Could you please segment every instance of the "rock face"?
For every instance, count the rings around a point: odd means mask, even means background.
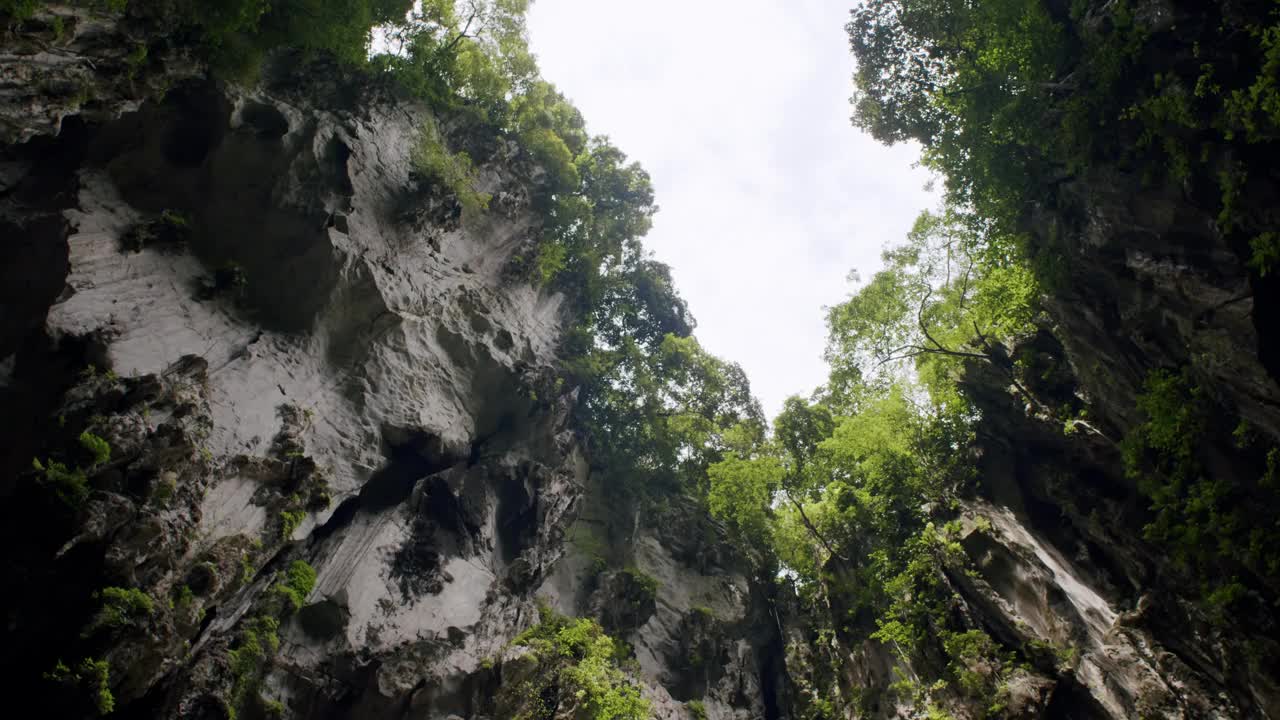
[[[173,603],[106,640],[117,704],[148,696],[168,713],[185,715],[222,692],[227,634],[267,595],[280,563],[306,559],[319,573],[302,613],[280,630],[280,653],[269,687],[300,712],[368,689],[350,712],[374,712],[412,697],[441,713],[466,712],[448,693],[529,622],[533,591],[556,560],[586,477],[585,463],[565,422],[572,398],[545,389],[560,331],[559,297],[507,279],[507,262],[538,230],[528,199],[536,173],[500,139],[453,136],[481,161],[481,184],[495,199],[484,217],[463,217],[455,201],[413,173],[408,153],[427,115],[325,67],[304,70],[332,81],[304,82],[297,67],[253,92],[195,82],[106,123],[69,118],[58,135],[11,146],[5,159],[6,272],[14,281],[4,323],[6,427],[21,427],[32,412],[47,416],[8,450],[6,492],[21,493],[34,482],[30,457],[58,457],[84,431],[108,441],[111,460],[87,469],[89,486],[75,539],[58,548],[34,548],[14,564],[59,577],[77,553],[106,557],[105,573],[80,579],[86,594],[103,586],[136,587]],[[45,629],[40,592],[7,608],[32,643]],[[54,129],[37,116],[17,139]]]
[[[957,500],[961,523],[949,536],[963,555],[945,581],[962,599],[948,610],[1020,654],[1021,665],[1012,671],[978,666],[964,668],[983,682],[999,679],[998,708],[959,694],[938,710],[959,717],[1136,718],[1280,718],[1280,630],[1274,618],[1278,588],[1236,558],[1222,558],[1216,568],[1189,570],[1142,530],[1154,520],[1151,498],[1126,471],[1122,442],[1146,421],[1138,399],[1153,371],[1179,373],[1196,387],[1207,417],[1194,439],[1194,454],[1229,506],[1270,525],[1273,518],[1267,466],[1255,445],[1275,448],[1280,439],[1280,373],[1275,362],[1275,275],[1250,266],[1250,238],[1274,229],[1277,191],[1273,143],[1244,144],[1206,126],[1177,139],[1196,149],[1208,171],[1173,180],[1117,157],[1076,173],[1064,169],[1025,221],[1032,249],[1057,257],[1056,281],[1046,288],[1047,320],[1038,334],[1007,350],[1032,398],[1011,387],[1010,375],[980,362],[965,368],[961,385],[978,409],[977,488]],[[892,648],[860,640],[876,629],[835,609],[815,615],[791,609],[786,622],[787,664],[798,697],[852,701],[869,717],[910,717],[915,712],[887,689],[900,678],[938,677],[949,660],[941,657],[902,662]],[[1108,33],[1111,11],[1125,7],[1151,38],[1143,70],[1172,83],[1182,67],[1202,68],[1198,38],[1238,26],[1249,4],[1223,3],[1210,13],[1203,4],[1164,0],[1076,5]],[[1213,611],[1204,590],[1222,577],[1242,577],[1241,595],[1226,614]],[[1216,177],[1241,172],[1234,217],[1222,223],[1223,194]],[[1238,520],[1199,507],[1212,525],[1229,526]],[[1206,531],[1199,542],[1211,546],[1218,537]]]
[[[35,681],[59,663],[105,660],[117,712],[144,717],[223,717],[233,710],[304,717],[494,717],[494,689],[521,671],[509,641],[538,619],[537,604],[599,618],[609,632],[634,644],[645,691],[659,717],[688,718],[687,701],[704,701],[708,718],[777,717],[781,669],[766,656],[775,624],[748,568],[705,515],[687,503],[650,516],[609,502],[567,423],[575,397],[552,381],[562,326],[561,299],[513,276],[511,262],[535,240],[539,222],[529,203],[542,173],[502,138],[435,116],[449,143],[474,157],[491,209],[472,217],[442,188],[415,174],[409,154],[430,112],[333,67],[283,58],[254,90],[189,79],[158,65],[147,78],[173,86],[158,100],[101,97],[96,114],[33,93],[8,120],[0,213],[6,232],[3,362],[4,426],[18,429],[4,454],[8,577],[26,578],[30,593],[5,599],[7,676]],[[69,39],[4,66],[13,77],[114,69],[89,50],[126,44],[128,30],[86,16]],[[81,498],[77,512],[41,531],[31,514],[55,486]],[[112,588],[137,588],[152,600],[108,617]],[[300,560],[316,572],[295,600],[285,591]],[[106,461],[85,455],[84,432],[108,443]],[[246,703],[246,676],[264,676]],[[48,470],[57,461],[72,481]]]

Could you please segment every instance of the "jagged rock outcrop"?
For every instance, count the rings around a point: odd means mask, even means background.
[[[426,114],[330,67],[284,68],[257,91],[196,81],[172,90],[162,102],[114,108],[121,118],[64,119],[58,135],[8,147],[4,220],[13,231],[6,267],[25,300],[5,307],[6,427],[17,427],[27,412],[39,415],[6,458],[7,492],[21,494],[44,481],[30,468],[31,456],[71,458],[64,450],[88,431],[108,442],[112,460],[103,467],[86,468],[88,490],[75,521],[84,528],[60,548],[30,548],[11,557],[24,568],[47,562],[51,581],[77,553],[105,557],[103,571],[69,587],[39,589],[7,610],[31,643],[50,624],[70,619],[40,616],[44,592],[90,593],[101,586],[135,586],[172,607],[158,607],[107,643],[117,705],[143,699],[183,716],[212,697],[226,696],[228,635],[261,598],[270,595],[276,568],[292,559],[307,559],[319,573],[304,608],[280,629],[281,646],[270,685],[292,708],[324,708],[326,701],[368,688],[368,705],[443,692],[529,622],[531,592],[560,552],[560,534],[572,519],[586,470],[565,418],[571,401],[541,387],[551,370],[561,322],[558,297],[506,278],[506,261],[536,233],[537,219],[527,206],[536,171],[500,138],[457,137],[481,161],[481,182],[493,208],[483,217],[461,217],[456,202],[414,175],[408,155]],[[24,117],[17,140],[56,130],[41,114]]]
[[[753,562],[728,541],[726,532],[693,501],[677,496],[664,505],[644,504],[638,507],[623,499],[611,499],[601,477],[593,475],[583,499],[581,514],[569,529],[564,556],[538,594],[563,614],[600,618],[606,630],[632,645],[641,675],[653,684],[648,690],[655,718],[689,718],[694,702],[710,720],[786,717],[786,682],[777,647],[778,624],[769,589],[753,575]]]
[[[254,89],[188,77],[183,70],[155,76],[157,97],[101,97],[93,113],[23,85],[27,110],[8,117],[0,214],[8,235],[2,350],[6,427],[26,423],[4,455],[9,577],[24,577],[32,592],[4,602],[13,656],[3,671],[34,682],[59,662],[105,661],[116,708],[138,717],[222,717],[233,710],[338,717],[493,717],[495,689],[520,674],[521,656],[507,645],[536,620],[539,601],[578,615],[593,615],[634,647],[657,717],[688,718],[687,701],[706,699],[707,718],[777,716],[763,686],[779,683],[779,666],[762,675],[771,624],[761,594],[719,530],[694,506],[678,505],[652,517],[609,506],[567,422],[574,396],[551,381],[563,321],[560,297],[512,277],[509,263],[533,241],[539,222],[529,203],[542,173],[501,136],[436,117],[450,143],[467,150],[480,169],[480,190],[494,195],[488,213],[471,216],[445,190],[416,175],[409,155],[429,111],[332,65],[281,56]],[[128,29],[55,5],[75,32],[5,68],[23,76],[91,68],[117,79],[132,68],[110,65],[89,51],[127,46]],[[39,533],[28,514],[57,478],[30,467],[32,456],[62,463],[82,488],[73,515]],[[89,623],[114,587],[139,589],[151,603],[126,609],[106,628]],[[566,539],[594,517],[610,526],[609,558],[584,553]],[[92,463],[77,442],[83,432],[108,443],[110,460]],[[289,585],[298,560],[315,570],[314,584]],[[581,521],[583,490],[590,483],[595,494]]]

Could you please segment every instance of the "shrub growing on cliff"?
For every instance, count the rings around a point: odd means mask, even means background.
[[[590,720],[643,720],[648,717],[649,703],[641,697],[639,690],[620,668],[622,648],[591,619],[569,619],[543,607],[540,611],[540,622],[517,637],[512,644],[528,647],[537,657],[540,666],[532,678],[520,687],[508,690],[516,695],[505,699],[510,707],[519,708],[517,718],[539,718],[552,708],[544,707],[547,697],[578,706]]]
[[[91,461],[91,468],[95,468],[108,462],[111,456],[111,451],[109,443],[104,439],[91,432],[86,430],[80,434],[78,441],[81,447],[90,455]]]
[[[1154,518],[1145,528],[1146,536],[1170,549],[1177,560],[1204,577],[1203,592],[1211,610],[1221,610],[1241,595],[1245,587],[1231,578],[1232,568],[1244,568],[1270,584],[1280,581],[1280,531],[1267,513],[1258,514],[1255,508],[1272,506],[1280,497],[1273,477],[1275,452],[1266,454],[1266,469],[1254,488],[1241,487],[1231,476],[1211,473],[1205,465],[1200,450],[1210,432],[1211,417],[1222,412],[1205,395],[1188,372],[1159,369],[1148,374],[1137,404],[1146,419],[1125,437],[1122,447],[1126,470],[1150,500]],[[1237,441],[1246,433],[1237,432]]]
[[[239,640],[234,648],[228,651],[228,661],[233,677],[233,683],[228,702],[228,713],[232,720],[237,716],[239,710],[251,696],[255,696],[264,668],[279,649],[278,627],[280,622],[275,618],[265,614],[246,621],[240,632]]]
[[[110,666],[106,659],[84,658],[74,669],[59,660],[53,670],[44,674],[44,679],[57,683],[70,691],[68,696],[55,699],[51,706],[64,708],[71,712],[78,711],[84,714],[109,715],[114,710],[115,702],[114,696],[110,688]]]
[[[98,612],[84,633],[87,636],[100,629],[115,629],[144,619],[150,616],[154,609],[154,602],[148,594],[136,588],[107,587],[95,594],[102,604]]]
[[[411,156],[415,172],[420,182],[437,183],[448,193],[456,197],[466,213],[473,214],[487,209],[491,195],[474,190],[478,177],[470,157],[466,152],[450,153],[434,123],[428,122],[421,130],[418,142],[414,147]]]
[[[312,566],[301,560],[296,560],[289,566],[284,579],[274,586],[274,590],[285,602],[285,611],[290,612],[295,612],[301,609],[307,597],[314,588],[317,578],[316,572]]]
[[[32,461],[32,468],[40,474],[40,480],[45,486],[49,487],[62,502],[71,507],[78,507],[89,495],[88,481],[84,471],[79,468],[70,468],[66,464],[51,460],[42,462],[37,458]]]

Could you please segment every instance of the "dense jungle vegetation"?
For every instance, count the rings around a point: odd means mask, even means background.
[[[1242,211],[1249,176],[1271,172],[1258,149],[1275,140],[1279,124],[1280,7],[1271,2],[1198,5],[1194,27],[1160,27],[1159,9],[1149,2],[866,0],[853,9],[847,29],[857,65],[853,123],[885,143],[915,141],[946,190],[942,209],[923,213],[905,241],[884,251],[885,266],[848,301],[828,310],[830,381],[809,397],[792,397],[767,434],[731,448],[707,470],[709,508],[781,569],[818,615],[837,607],[830,632],[850,648],[869,638],[891,647],[907,667],[934,667],[932,676],[905,671],[894,690],[900,699],[942,718],[938,691],[973,698],[980,714],[1001,715],[1006,682],[1017,666],[1044,649],[1004,647],[959,614],[947,574],[966,571],[956,504],[973,490],[975,411],[956,380],[983,365],[1001,374],[1032,415],[1062,424],[1065,433],[1096,432],[1082,404],[1048,408],[1028,390],[1027,361],[1009,350],[1050,322],[1040,300],[1055,291],[1070,260],[1061,243],[1030,225],[1036,212],[1056,208],[1058,188],[1104,167],[1139,173],[1150,183],[1174,183],[1216,207],[1220,232],[1233,239],[1257,279],[1273,270],[1274,219]],[[1274,519],[1248,508],[1250,496],[1275,506],[1277,450],[1270,448],[1262,477],[1248,489],[1210,475],[1202,447],[1212,403],[1184,368],[1153,368],[1138,404],[1146,420],[1122,441],[1127,470],[1151,505],[1146,537],[1166,549],[1191,576],[1200,578],[1205,607],[1222,618],[1248,589],[1274,592],[1280,567]],[[810,687],[811,717],[834,717],[873,699]],[[1242,448],[1255,440],[1241,423]],[[1074,650],[1053,648],[1065,663]]]

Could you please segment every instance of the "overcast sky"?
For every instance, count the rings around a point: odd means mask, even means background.
[[[851,0],[535,0],[529,19],[531,42],[544,74],[582,110],[592,134],[605,134],[651,173],[660,210],[646,242],[659,259],[672,265],[677,285],[698,321],[697,335],[707,350],[742,365],[771,419],[789,394],[806,394],[825,380],[823,307],[841,302],[853,289],[845,276],[855,268],[866,278],[879,267],[879,253],[886,242],[902,240],[918,212],[934,204],[924,189],[928,174],[912,167],[920,153],[913,147],[885,148],[849,125],[852,63],[843,29]]]

